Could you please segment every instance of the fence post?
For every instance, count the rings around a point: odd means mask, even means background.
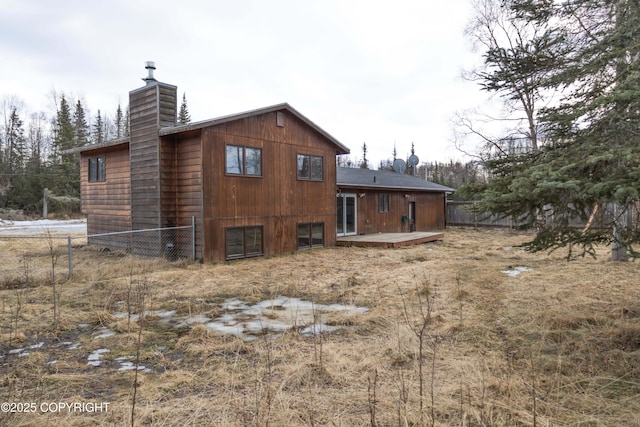
[[[48,192],[48,188],[44,188],[43,193],[43,217],[44,219],[48,219],[48,197],[47,199]]]
[[[68,236],[68,279],[71,280],[73,275],[73,269],[72,250],[72,240],[71,236]]]
[[[477,232],[478,226],[478,221],[476,207],[477,201],[474,200],[473,203],[473,214],[474,230],[476,230]]]
[[[196,224],[196,220],[195,216],[192,216],[192,260],[196,262],[196,235],[195,230]]]

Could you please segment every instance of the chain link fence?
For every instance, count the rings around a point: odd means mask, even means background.
[[[25,263],[36,258],[48,259],[53,266],[59,271],[66,268],[68,279],[73,278],[74,260],[80,252],[89,250],[97,254],[106,253],[118,255],[130,255],[147,258],[164,258],[170,261],[185,259],[196,260],[195,235],[195,221],[191,226],[171,227],[84,235],[72,235],[64,236],[45,229],[37,235],[0,234],[0,240],[7,242],[13,247],[13,251],[19,259],[15,262],[4,262],[4,266],[0,266],[0,275],[8,276],[22,274],[21,270],[25,268]]]

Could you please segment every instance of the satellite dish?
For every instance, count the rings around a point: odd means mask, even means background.
[[[416,166],[417,165],[419,161],[419,157],[414,154],[412,154],[408,159],[408,164],[412,166]]]
[[[406,170],[406,164],[404,160],[400,159],[395,159],[393,162],[393,167],[394,171],[401,174],[405,172]]]

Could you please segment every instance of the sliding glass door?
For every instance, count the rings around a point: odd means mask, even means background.
[[[356,194],[339,194],[337,197],[337,236],[353,235],[357,233],[356,221],[357,217],[356,204]]]

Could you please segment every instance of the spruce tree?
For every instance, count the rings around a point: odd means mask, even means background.
[[[46,114],[42,112],[31,114],[29,120],[27,134],[28,156],[25,169],[24,182],[20,191],[21,208],[27,212],[35,213],[41,211],[41,204],[44,187],[50,187],[43,167],[44,155],[48,145],[49,135],[46,128]]]
[[[182,102],[180,106],[178,118],[178,123],[181,124],[186,124],[192,121],[189,113],[187,104],[186,95],[184,92]]]
[[[367,152],[367,147],[366,143],[363,143],[362,150],[363,154],[363,158],[361,163],[360,164],[360,168],[364,169],[368,169],[369,167],[367,157],[366,158]]]
[[[75,147],[76,133],[72,121],[71,111],[64,95],[62,95],[54,124],[54,135],[51,156],[49,157],[48,172],[52,175],[51,184],[51,189],[53,193],[60,196],[79,197],[80,193],[79,166],[78,155],[65,153],[64,151]]]
[[[93,127],[93,141],[95,144],[99,144],[105,141],[104,132],[104,125],[100,110],[98,109],[95,119]]]
[[[10,174],[17,174],[22,172],[24,165],[26,154],[26,139],[24,133],[23,121],[19,115],[16,106],[11,106],[9,117],[5,125],[5,150],[4,161],[7,165],[7,169]]]
[[[26,149],[23,122],[18,113],[17,106],[13,103],[9,106],[9,111],[5,113],[4,127],[1,141],[2,153],[0,167],[0,206],[16,208],[19,208],[19,201],[15,201],[16,191],[16,184],[18,184],[24,174],[24,168]]]
[[[118,105],[115,117],[115,130],[116,135],[115,135],[118,139],[124,136],[124,119],[122,110],[120,104],[118,104]]]
[[[552,106],[541,111],[540,118],[549,142],[538,150],[492,159],[485,163],[493,177],[487,185],[468,185],[464,191],[471,196],[480,197],[479,209],[505,216],[511,216],[524,226],[538,228],[539,234],[524,247],[533,250],[568,248],[568,256],[589,254],[595,255],[595,243],[612,245],[612,260],[625,260],[628,254],[637,255],[633,248],[640,240],[638,221],[627,221],[631,210],[640,201],[640,134],[637,127],[640,119],[640,5],[632,0],[610,2],[582,0],[565,3],[512,0],[505,3],[520,19],[548,26],[554,38],[550,45],[558,46],[563,53],[562,59],[555,62],[546,79],[538,84],[563,92],[561,98]],[[571,227],[571,221],[579,218],[586,225],[582,228]],[[604,212],[600,226],[593,227],[595,217]]]
[[[73,116],[73,123],[74,127],[75,135],[74,145],[77,147],[87,145],[89,142],[89,127],[86,120],[85,112],[80,100],[78,100],[76,104]]]
[[[54,137],[52,147],[53,162],[61,162],[62,151],[69,149],[74,147],[75,135],[75,130],[72,121],[71,114],[71,110],[67,101],[65,95],[61,95],[60,104],[56,116],[54,128]]]
[[[123,132],[123,136],[128,137],[130,134],[130,109],[128,105],[127,106],[124,117]]]

